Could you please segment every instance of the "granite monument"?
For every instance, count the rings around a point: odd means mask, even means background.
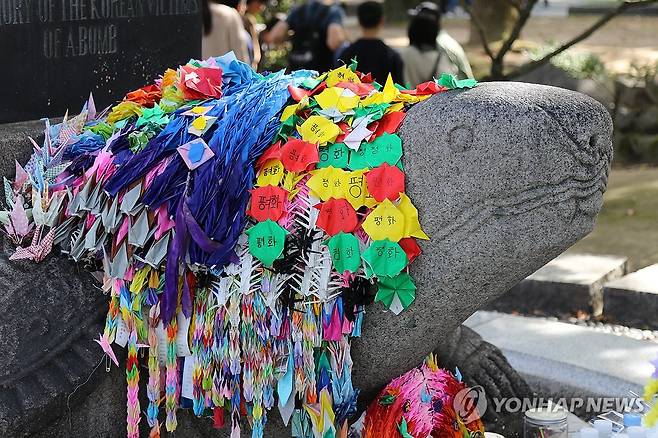
[[[368,307],[362,338],[353,340],[354,384],[362,389],[361,408],[371,401],[379,389],[396,376],[419,364],[428,353],[437,351],[446,366],[460,366],[468,383],[481,383],[489,394],[523,396],[528,390],[497,349],[479,340],[471,330],[455,332],[465,319],[590,232],[601,207],[612,156],[610,115],[601,104],[581,94],[551,87],[518,83],[483,83],[472,89],[438,94],[409,110],[400,132],[404,142],[407,191],[417,205],[424,228],[432,239],[421,246],[424,252],[411,269],[418,286],[416,303],[397,317],[376,304]],[[4,436],[67,437],[74,436],[122,436],[125,432],[125,389],[123,370],[115,368],[106,374],[101,350],[92,340],[100,330],[106,306],[102,295],[84,271],[57,255],[38,265],[28,263],[10,264],[5,253],[0,260],[1,303],[0,326],[0,432]],[[194,419],[189,413],[179,413],[178,436],[227,437],[229,430],[212,431],[209,419]],[[290,436],[275,411],[270,414],[265,434],[275,438]],[[30,150],[27,140],[15,143],[26,159]],[[12,163],[2,163],[2,170],[9,169]]]
[[[76,115],[91,90],[100,108],[122,97],[126,92],[151,82],[169,66],[183,64],[191,58],[198,58],[201,53],[201,0],[0,0],[0,54],[3,60],[0,75],[0,123],[34,119],[45,116],[62,116],[67,110]]]

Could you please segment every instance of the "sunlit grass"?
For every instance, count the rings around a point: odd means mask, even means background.
[[[570,249],[570,252],[584,252],[598,254],[611,254],[629,257],[630,267],[633,270],[658,262],[658,168],[643,167],[626,169],[614,169],[611,174],[607,193],[605,195],[605,202],[594,231],[587,237]]]

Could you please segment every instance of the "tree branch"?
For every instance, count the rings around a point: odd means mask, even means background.
[[[507,3],[519,12],[521,12],[521,5],[519,0],[505,0],[506,2]]]
[[[580,34],[544,56],[537,60],[526,63],[510,73],[501,77],[501,79],[513,79],[536,69],[548,63],[551,59],[592,35],[597,30],[602,27],[610,20],[628,10],[635,8],[643,7],[658,2],[658,0],[637,0],[633,1],[625,0],[618,7],[604,15],[591,26]]]
[[[468,3],[464,2],[463,5],[464,10],[469,14],[471,21],[478,32],[482,45],[486,53],[492,61],[494,60],[496,55],[492,51],[490,46],[487,41],[485,30],[482,24],[473,12],[471,7]]]
[[[501,61],[505,55],[511,48],[514,42],[519,38],[521,31],[529,18],[534,7],[538,0],[529,0],[523,8],[519,9],[519,17],[514,26],[510,34],[501,47],[496,56],[496,61]]]

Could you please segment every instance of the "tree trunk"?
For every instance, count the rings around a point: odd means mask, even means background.
[[[511,5],[509,0],[473,0],[471,8],[478,22],[482,25],[486,39],[488,43],[504,40],[509,34],[515,23],[518,18],[518,11]],[[471,19],[469,45],[481,45],[481,39],[477,29]]]

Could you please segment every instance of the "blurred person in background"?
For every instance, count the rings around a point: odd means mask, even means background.
[[[256,71],[261,58],[261,50],[259,38],[258,23],[257,17],[263,12],[266,4],[264,0],[246,0],[246,8],[243,19],[245,29],[249,35],[251,43],[249,44],[250,52],[250,57],[252,60],[252,66]]]
[[[220,56],[230,51],[233,51],[237,59],[247,63],[251,63],[248,50],[249,36],[245,30],[239,9],[244,8],[244,4],[239,0],[222,0],[218,2],[211,0],[204,0],[203,7],[203,25],[204,33],[202,41],[202,55],[204,59],[213,56]]]
[[[338,54],[339,60],[347,64],[355,57],[358,63],[358,69],[364,73],[371,72],[375,80],[384,85],[389,73],[396,83],[403,83],[403,63],[399,53],[389,47],[379,37],[384,23],[383,6],[380,2],[370,0],[360,4],[357,9],[357,14],[362,33],[361,37]]]
[[[277,12],[269,19],[264,23],[264,27],[259,34],[259,38],[261,49],[261,58],[259,66],[259,71],[263,70],[270,71],[278,71],[287,67],[287,52],[283,45],[274,45],[267,42],[271,40],[269,37],[270,33],[277,23],[286,20],[286,14],[281,12]]]
[[[452,10],[459,4],[459,0],[441,0],[441,9],[438,11],[439,15],[439,34],[437,38],[437,44],[450,60],[453,65],[455,65],[458,71],[457,76],[461,79],[474,78],[470,63],[463,48],[460,43],[451,36],[446,30],[441,27],[441,14]],[[414,11],[423,10],[421,2],[420,8],[408,12],[413,15]]]
[[[289,70],[309,69],[321,72],[330,70],[334,63],[334,55],[337,49],[341,47],[346,40],[346,34],[343,26],[344,12],[340,7],[329,0],[307,0],[306,2],[292,9],[285,21],[280,21],[264,36],[263,41],[268,44],[280,44],[288,38],[289,29],[294,32],[292,39],[292,49],[289,55]]]
[[[413,87],[421,83],[429,81],[443,73],[450,73],[462,78],[473,78],[472,70],[464,52],[458,42],[445,32],[440,32],[440,21],[441,13],[439,8],[434,2],[423,2],[413,10],[409,11],[411,18],[408,28],[409,46],[399,50],[404,64],[403,72],[404,82],[408,83]]]

